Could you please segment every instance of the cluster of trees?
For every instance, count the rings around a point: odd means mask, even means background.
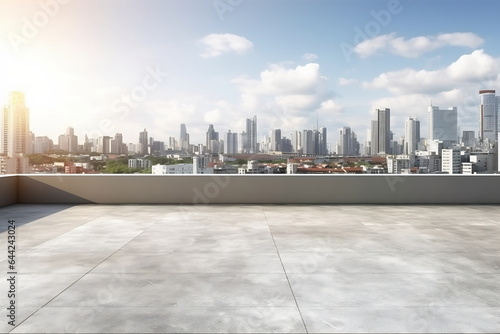
[[[151,167],[143,169],[133,168],[128,168],[128,160],[132,157],[119,157],[119,158],[111,160],[105,162],[101,169],[98,170],[103,173],[118,174],[127,174],[142,173],[149,174],[152,172]],[[171,158],[161,157],[149,157],[146,159],[150,160],[152,165],[161,164],[173,164],[188,163],[192,163],[192,158],[187,158],[179,160]]]
[[[122,156],[115,159],[105,161],[97,160],[90,160],[90,156],[70,156],[51,157],[47,154],[32,154],[28,156],[30,165],[35,165],[52,164],[56,162],[86,162],[90,163],[91,169],[100,173],[121,174],[126,174],[143,173],[147,174],[151,173],[151,167],[143,169],[133,168],[128,168],[128,160],[134,157],[130,156]],[[145,158],[150,160],[152,165],[160,164],[163,165],[170,165],[184,163],[193,163],[193,158],[185,158],[180,160],[172,158],[162,157],[154,157],[150,156]],[[231,164],[242,166],[247,164],[247,159],[238,159]],[[265,163],[286,163],[287,159],[276,159],[278,160],[258,161]],[[100,155],[98,154],[90,154],[93,155]]]
[[[124,156],[111,160],[104,161],[96,160],[90,160],[90,156],[74,157],[64,156],[56,157],[52,157],[47,154],[32,154],[28,156],[30,165],[39,165],[52,164],[56,162],[86,162],[90,163],[91,169],[101,173],[121,174],[140,173],[151,173],[151,168],[142,169],[136,168],[128,168],[128,160],[134,157],[128,156]],[[147,157],[151,162],[152,165],[159,164],[169,164],[192,163],[192,158],[187,158],[180,160],[163,157]],[[63,172],[63,168],[62,170],[58,172]],[[90,155],[96,155],[95,153]]]

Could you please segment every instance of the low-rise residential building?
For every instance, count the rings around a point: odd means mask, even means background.
[[[387,157],[386,155],[387,166],[387,170],[389,174],[400,174],[403,168],[404,169],[409,169],[413,167],[414,167],[415,156],[413,155],[388,155]]]
[[[166,165],[162,165],[159,164],[152,166],[152,174],[162,175],[169,174],[193,174],[193,164],[186,164]]]
[[[31,169],[29,165],[29,158],[22,156],[10,157],[4,156],[0,156],[0,175],[13,174],[27,174],[31,173]]]

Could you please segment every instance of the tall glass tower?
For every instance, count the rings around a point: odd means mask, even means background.
[[[479,90],[480,98],[480,121],[479,138],[481,142],[487,139],[492,141],[497,139],[498,125],[498,103],[499,99],[495,95],[495,90]]]
[[[14,157],[18,154],[30,154],[29,117],[29,110],[25,105],[25,96],[23,92],[14,91],[9,94],[9,100],[7,105],[3,109],[0,126],[0,153],[5,154],[10,157]]]
[[[391,154],[390,141],[391,141],[390,120],[390,111],[389,107],[384,109],[377,109],[377,114],[378,136],[378,152],[376,153],[383,154]]]

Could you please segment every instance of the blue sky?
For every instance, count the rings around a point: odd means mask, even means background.
[[[245,119],[257,115],[260,140],[273,128],[280,128],[287,138],[292,131],[315,128],[317,116],[320,126],[328,127],[330,144],[334,145],[341,126],[350,126],[363,142],[376,108],[391,108],[391,127],[397,138],[402,137],[405,117],[416,116],[421,120],[424,136],[427,127],[426,112],[430,102],[443,108],[458,106],[460,130],[478,130],[478,89],[500,89],[499,1],[445,0],[436,1],[414,0],[279,0],[106,0],[55,0],[25,1],[3,0],[0,5],[0,103],[5,104],[9,90],[24,90],[31,113],[31,130],[38,136],[47,135],[54,140],[71,125],[80,137],[85,133],[95,136],[123,133],[125,142],[137,142],[139,132],[145,127],[156,140],[168,141],[169,136],[179,137],[179,123],[186,123],[193,144],[202,143],[209,123],[220,133],[243,131]]]

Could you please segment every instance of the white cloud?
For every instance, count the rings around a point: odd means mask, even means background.
[[[500,58],[493,58],[482,50],[478,50],[469,54],[463,55],[459,59],[443,69],[432,71],[407,69],[400,71],[384,73],[369,83],[364,83],[366,87],[385,88],[394,95],[371,101],[371,109],[372,113],[376,108],[391,108],[391,127],[398,137],[404,133],[404,122],[407,116],[415,116],[420,119],[422,128],[421,133],[423,138],[427,136],[427,108],[431,103],[442,108],[457,107],[459,115],[459,125],[462,130],[474,130],[477,134],[479,114],[478,108],[479,100],[478,91],[482,89],[498,89],[500,85]]]
[[[319,69],[319,64],[315,63],[310,63],[303,66],[298,66],[295,68],[286,68],[282,65],[272,65],[267,69],[260,73],[260,79],[250,79],[246,77],[239,77],[233,80],[244,92],[253,94],[264,95],[274,94],[275,95],[312,94],[317,90],[318,86],[322,86],[326,82],[326,78],[321,76]]]
[[[356,83],[357,83],[357,79],[351,79],[343,78],[339,78],[339,83],[341,86],[345,86],[350,85]]]
[[[253,43],[247,39],[243,37],[237,35],[231,34],[210,34],[206,36],[200,40],[205,46],[205,52],[201,54],[202,57],[207,58],[211,58],[219,56],[225,53],[233,52],[239,54],[243,54],[247,52],[253,48]]]
[[[309,63],[302,66],[291,67],[287,64],[274,64],[262,71],[257,79],[241,76],[232,80],[241,92],[241,108],[249,112],[261,115],[259,123],[265,128],[278,127],[282,129],[290,129],[297,130],[303,128],[309,128],[316,123],[316,112],[332,113],[340,111],[341,107],[333,100],[334,94],[329,88],[328,79],[321,74],[320,67],[318,63]]]
[[[222,113],[219,109],[215,109],[210,111],[209,111],[204,114],[204,118],[205,122],[212,124],[216,124],[220,123],[222,117]]]
[[[307,53],[302,56],[303,58],[304,59],[308,61],[312,61],[317,59],[319,57],[315,54],[311,53]]]
[[[335,100],[331,99],[327,100],[322,102],[318,111],[322,113],[340,113],[343,111],[343,107],[336,102]]]
[[[401,56],[410,58],[419,56],[424,53],[446,46],[459,46],[473,49],[478,47],[484,43],[483,39],[474,33],[467,32],[465,33],[454,33],[440,34],[436,36],[419,36],[408,39],[401,37],[397,37],[395,33],[378,36],[364,41],[356,45],[354,52],[362,57],[367,57],[381,53],[390,53]]]
[[[477,50],[469,54],[463,55],[456,61],[444,69],[436,70],[435,71],[407,69],[383,73],[369,83],[365,81],[364,86],[370,88],[384,88],[395,94],[410,94],[421,93],[436,94],[458,88],[471,83],[484,82],[484,83],[495,80],[500,69],[500,59],[492,57],[484,52],[484,50]]]

